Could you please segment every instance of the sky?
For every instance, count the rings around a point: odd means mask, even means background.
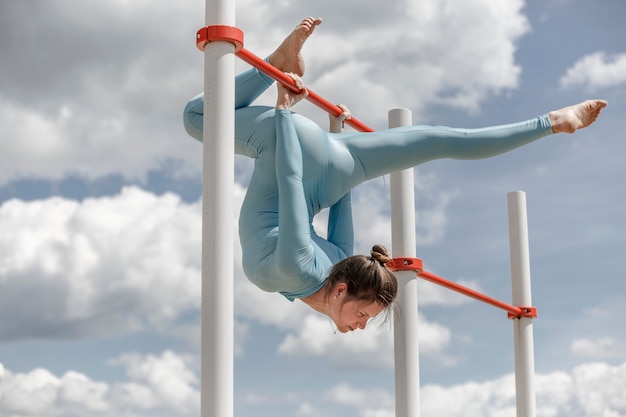
[[[195,47],[195,32],[204,25],[204,1],[3,0],[0,11],[0,417],[124,417],[199,416],[200,395],[201,144],[186,136],[182,123],[183,105],[203,88],[203,56]],[[609,103],[596,124],[573,135],[554,135],[507,154],[481,161],[438,160],[415,168],[416,250],[427,270],[507,302],[511,301],[506,193],[519,189],[527,196],[533,300],[539,314],[533,323],[538,417],[626,417],[626,334],[622,320],[626,313],[626,187],[626,142],[621,129],[626,111],[626,2],[619,0],[501,0],[310,1],[237,0],[237,26],[245,32],[245,47],[259,56],[267,56],[305,15],[325,19],[304,48],[307,86],[331,102],[345,103],[360,120],[378,130],[386,127],[388,109],[402,107],[412,110],[414,124],[479,127],[525,120],[588,98],[605,98]],[[303,305],[257,289],[242,274],[239,243],[235,238],[235,416],[390,417],[394,415],[393,334],[390,324],[371,324],[363,331],[335,335],[328,319]],[[512,324],[504,312],[422,282],[418,285],[422,416],[511,416],[515,415]],[[357,253],[366,253],[375,242],[391,247],[389,177],[361,184],[353,193]],[[233,226],[251,173],[251,160],[236,157]],[[328,116],[306,102],[293,109],[326,126]],[[276,91],[272,87],[257,102],[272,105]]]

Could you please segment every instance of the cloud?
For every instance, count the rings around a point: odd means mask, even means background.
[[[590,363],[576,367],[571,373],[559,372],[537,375],[535,380],[537,411],[538,417],[580,417],[608,415],[620,416],[626,414],[626,400],[622,394],[626,389],[626,363],[614,366],[603,363]],[[423,414],[450,417],[461,415],[470,417],[487,415],[516,416],[515,391],[515,378],[512,373],[491,380],[480,382],[472,381],[457,385],[447,386],[423,383],[420,392],[420,409]],[[393,394],[377,389],[360,389],[352,385],[339,384],[329,389],[323,399],[331,403],[357,410],[359,416],[394,416]]]
[[[185,203],[177,195],[169,193],[159,195],[134,187],[126,187],[117,195],[78,201],[56,197],[28,202],[15,199],[0,204],[0,253],[0,314],[13,319],[0,321],[0,339],[53,338],[67,339],[94,336],[107,337],[139,331],[148,327],[184,340],[191,346],[198,346],[198,323],[178,322],[186,313],[197,313],[200,307],[201,269],[201,202]],[[245,302],[237,302],[238,315],[262,321],[267,314],[255,315],[261,309],[266,312],[278,295],[261,292],[243,277],[240,246],[236,238],[234,244],[235,290]],[[247,323],[236,322],[238,350],[242,350],[248,331]],[[245,190],[235,185],[235,211],[239,209]],[[290,314],[287,309],[271,323],[277,323]],[[237,228],[233,217],[233,232]]]
[[[171,351],[165,351],[158,355],[123,354],[109,363],[126,367],[127,380],[113,383],[96,381],[83,374],[69,371],[59,377],[44,369],[36,369],[26,373],[14,373],[0,365],[0,414],[27,417],[41,415],[73,417],[78,416],[134,416],[197,415],[199,404],[198,378],[191,367],[192,361]],[[536,375],[537,416],[542,417],[583,417],[601,415],[624,415],[626,411],[626,400],[623,395],[626,390],[626,362],[619,365],[612,365],[597,362],[579,365],[570,372],[557,372]],[[490,415],[515,415],[515,391],[513,373],[482,382],[471,381],[449,386],[422,383],[420,395],[422,412],[426,415],[457,416],[461,412],[468,417]],[[312,391],[307,394],[317,398],[316,403],[304,399],[301,393],[283,392],[274,398],[267,391],[262,395],[248,389],[246,402],[253,401],[258,410],[277,401],[283,406],[291,404],[298,415],[335,415],[337,408],[352,414],[355,408],[360,416],[394,416],[393,393],[379,388],[361,388],[348,383],[341,382],[321,392]]]
[[[302,322],[300,327],[289,333],[279,347],[279,352],[291,356],[312,356],[325,357],[330,360],[334,367],[338,366],[344,369],[356,369],[364,367],[378,369],[390,369],[393,365],[393,341],[389,332],[377,331],[360,331],[347,334],[335,334],[329,329],[333,327],[329,320],[308,314]]]
[[[178,196],[168,193],[159,196],[136,187],[126,187],[118,195],[77,201],[57,197],[34,201],[9,200],[0,206],[0,246],[3,256],[0,261],[0,313],[13,319],[0,322],[0,337],[6,340],[33,338],[55,338],[68,339],[98,336],[108,337],[136,332],[151,326],[162,333],[185,340],[190,347],[199,348],[197,321],[179,323],[187,313],[197,314],[200,308],[201,202],[185,203]],[[344,363],[346,367],[373,366],[389,369],[392,365],[390,333],[376,327],[366,334],[345,338],[333,335],[330,321],[311,312],[304,303],[287,301],[281,295],[262,292],[245,278],[241,269],[241,247],[235,238],[235,304],[238,354],[244,352],[254,323],[269,325],[286,332],[279,349],[282,353],[327,357],[332,363]],[[357,192],[357,202],[366,202],[365,195],[370,196],[367,220],[358,222],[369,226],[358,233],[371,243],[389,235],[389,226],[386,214],[387,198],[371,200],[372,193],[386,192],[386,189]],[[450,330],[422,319],[421,333],[428,335],[422,347],[423,354],[436,356],[450,341]],[[435,290],[425,290],[425,302],[450,305],[458,302],[452,297],[444,297]],[[239,210],[245,189],[235,185],[235,212]],[[376,361],[382,355],[388,359]],[[356,216],[366,215],[360,210]]]
[[[570,346],[570,351],[575,355],[583,357],[599,359],[612,358],[626,358],[626,346],[621,345],[615,339],[608,337],[598,339],[577,339],[572,342]]]
[[[177,196],[168,193],[158,196],[134,187],[127,187],[117,196],[87,199],[81,202],[59,198],[29,202],[10,200],[0,206],[0,224],[3,231],[0,241],[2,256],[0,263],[0,314],[13,317],[0,323],[0,337],[5,340],[32,337],[50,337],[61,338],[119,334],[138,330],[149,324],[154,326],[174,320],[183,312],[198,308],[200,285],[200,204],[185,204]]]
[[[44,369],[36,369],[27,373],[14,373],[4,370],[4,378],[0,379],[0,415],[8,415],[26,417],[42,415],[72,417],[117,415],[121,417],[143,415],[157,416],[180,415],[197,415],[200,397],[197,378],[188,367],[186,359],[170,351],[165,351],[160,356],[150,355],[126,354],[112,362],[126,367],[129,381],[111,384],[94,380],[83,374],[72,371],[68,371],[59,377]]]
[[[391,417],[396,414],[393,411],[394,403],[394,399],[393,395],[386,391],[378,389],[361,390],[348,384],[339,384],[326,391],[325,400],[344,406],[355,407],[360,410],[359,415],[375,417]]]
[[[521,69],[515,62],[516,42],[531,29],[526,18],[521,12],[523,1],[500,3],[478,0],[452,5],[442,2],[413,0],[397,5],[393,10],[393,18],[353,23],[349,39],[343,33],[329,34],[323,25],[318,32],[319,39],[312,39],[310,49],[314,68],[323,68],[312,84],[325,96],[335,97],[348,105],[354,113],[364,120],[374,120],[379,127],[383,122],[381,116],[388,108],[405,107],[413,109],[417,120],[427,120],[429,113],[427,109],[435,103],[476,113],[486,98],[517,88]],[[337,48],[326,48],[328,44],[338,45]],[[371,56],[380,57],[374,61]],[[393,26],[387,25],[392,20]]]
[[[307,417],[311,416],[312,417],[322,417],[326,415],[318,409],[311,404],[309,403],[301,403],[296,413],[297,416]]]
[[[390,213],[391,215],[391,201],[390,180],[389,176],[369,181],[355,188],[352,193],[353,207],[353,215],[355,227],[355,253],[368,253],[374,244],[383,244],[393,257]],[[407,230],[406,233],[414,232],[417,247],[425,247],[442,242],[446,235],[448,223],[449,207],[457,193],[443,188],[437,176],[433,174],[423,174],[418,170],[414,170],[415,202],[415,227],[413,231]],[[326,227],[326,217],[318,216],[315,223],[316,229],[322,236]]]
[[[22,178],[45,178],[56,181],[71,175],[92,180],[113,174],[135,181],[145,181],[148,172],[168,167],[173,175],[199,176],[201,163],[197,144],[182,131],[182,110],[185,102],[202,89],[202,56],[196,49],[193,41],[196,30],[204,24],[202,3],[174,2],[155,9],[149,2],[107,2],[88,7],[76,0],[55,0],[3,4],[0,24],[5,65],[0,80],[0,123],[3,127],[3,151],[0,157],[0,185]],[[486,98],[517,88],[521,68],[515,63],[516,42],[530,29],[522,10],[522,0],[497,3],[485,0],[471,0],[453,6],[432,0],[412,0],[389,7],[372,0],[359,3],[359,14],[349,4],[327,4],[328,9],[305,4],[310,13],[332,9],[337,14],[342,8],[356,19],[349,21],[329,16],[304,49],[308,63],[307,81],[313,90],[337,102],[346,102],[360,119],[381,127],[383,114],[391,107],[407,107],[416,110],[416,120],[427,120],[428,110],[434,103],[476,113]],[[304,5],[273,9],[266,19],[256,19],[268,7],[262,2],[252,0],[238,4],[238,23],[246,34],[246,46],[261,57],[269,53],[303,16],[297,15]],[[311,116],[325,125],[328,117],[316,110]],[[46,48],[41,48],[41,39],[46,39]]]
[[[129,405],[145,409],[163,407],[173,410],[192,411],[199,404],[198,391],[199,379],[189,367],[189,363],[195,363],[190,360],[182,357],[171,351],[165,351],[159,356],[135,354],[124,354],[110,363],[114,365],[125,365],[128,376],[131,382],[120,384],[114,387],[115,394],[120,396]]]
[[[581,58],[571,67],[566,72],[560,79],[559,83],[562,88],[578,87],[582,87],[590,91],[597,91],[601,89],[619,86],[626,83],[626,53],[608,55],[604,52],[597,52],[585,56]]]
[[[322,357],[329,361],[335,369],[371,369],[375,370],[386,369],[393,369],[394,354],[392,326],[379,328],[374,320],[365,330],[352,332],[345,334],[335,334],[330,330],[334,327],[329,320],[318,316],[306,315],[298,327],[290,330],[278,349],[280,353],[294,357],[305,356]],[[451,331],[440,324],[429,322],[422,313],[419,317],[420,353],[432,360],[446,362],[453,360],[442,355],[451,340]]]
[[[170,159],[193,161],[193,145],[182,129],[181,114],[185,99],[200,86],[202,69],[191,70],[198,65],[193,44],[195,9],[190,2],[181,2],[156,11],[148,2],[138,2],[129,7],[122,1],[85,7],[84,3],[69,0],[48,2],[14,3],[3,5],[0,30],[7,43],[2,44],[7,63],[1,77],[0,115],[6,146],[1,157],[0,183],[23,177],[42,177],[57,179],[72,174],[92,179],[114,173],[128,178],[143,179],[148,171],[160,168]],[[47,39],[47,47],[41,48],[41,39]],[[171,19],[185,23],[172,25]],[[155,32],[155,26],[168,29]],[[177,169],[184,172],[184,165]]]

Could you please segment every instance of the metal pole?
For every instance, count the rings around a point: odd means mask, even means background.
[[[234,141],[234,100],[235,46],[230,42],[216,41],[205,46],[203,145],[202,281],[201,348],[201,417],[232,417],[234,413],[234,324],[233,255]],[[217,0],[206,0],[206,25],[222,25],[235,26],[235,1]]]
[[[509,226],[512,292],[512,303],[517,306],[532,306],[531,288],[526,198],[524,192],[516,191],[507,194]],[[517,417],[536,417],[536,407],[534,381],[534,372],[533,324],[531,317],[513,318],[514,335]]]
[[[397,417],[419,417],[419,354],[418,321],[417,277],[414,271],[395,271],[399,286],[397,301],[397,310],[394,316],[394,350],[395,372],[395,405]],[[415,231],[414,168],[398,171],[390,174],[391,201],[392,247],[393,257],[415,257],[416,253]],[[391,109],[389,116],[389,128],[412,125],[412,112],[407,109]]]

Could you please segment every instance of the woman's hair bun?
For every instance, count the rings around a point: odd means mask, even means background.
[[[371,254],[372,258],[373,258],[378,261],[381,265],[384,265],[391,260],[385,247],[381,245],[377,244],[372,247]]]

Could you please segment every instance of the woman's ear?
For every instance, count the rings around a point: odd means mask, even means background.
[[[347,293],[347,284],[342,282],[338,282],[334,287],[333,290],[333,294],[334,298],[339,298],[343,297],[348,294]]]

